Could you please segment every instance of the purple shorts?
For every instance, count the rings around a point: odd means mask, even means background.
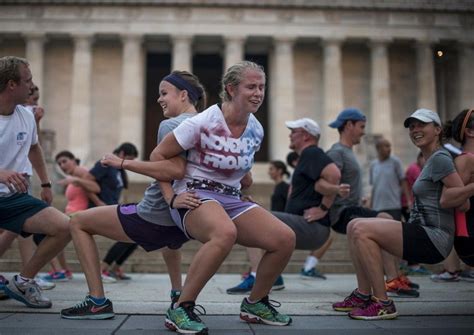
[[[117,214],[123,228],[128,237],[148,252],[166,247],[173,249],[179,249],[183,244],[189,240],[177,226],[163,226],[149,222],[138,216],[136,204],[124,204],[117,206]]]
[[[253,202],[243,201],[237,196],[226,195],[206,190],[194,190],[195,194],[199,195],[202,203],[213,201],[219,203],[229,216],[231,220],[233,220],[242,214],[255,207],[259,207],[259,205]],[[186,229],[186,218],[191,209],[171,209],[171,216],[173,220],[176,224],[184,233],[188,238],[193,239],[189,234]]]

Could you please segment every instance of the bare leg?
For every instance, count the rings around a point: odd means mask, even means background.
[[[116,205],[112,206],[106,206],[94,208],[75,214],[71,219],[71,232],[75,248],[84,273],[86,277],[90,295],[99,298],[104,297],[104,291],[101,277],[99,255],[97,247],[92,235],[99,235],[107,237],[117,241],[132,242],[125,233],[118,218],[117,213]]]
[[[166,264],[168,270],[169,278],[170,276],[171,288],[173,290],[182,290],[182,284],[181,261],[181,250],[173,250],[165,247],[162,251],[162,256]]]
[[[9,249],[12,243],[18,236],[18,234],[5,230],[0,230],[0,257]]]
[[[328,239],[319,249],[313,250],[310,253],[310,255],[316,257],[317,259],[321,259],[332,244],[333,240],[333,236],[331,234]]]
[[[261,259],[263,255],[263,251],[261,249],[257,248],[247,248],[247,253],[250,263],[251,268],[251,272],[256,272]]]
[[[460,264],[460,260],[454,248],[453,248],[449,255],[448,256],[444,261],[443,263],[444,269],[452,273],[453,273],[460,270],[461,266]]]
[[[189,268],[183,288],[178,303],[189,301],[195,301],[200,292],[207,282],[216,272],[234,245],[237,235],[237,231],[235,225],[230,219],[227,214],[217,202],[211,201],[199,205],[200,206],[189,213],[186,220],[186,226],[189,233],[196,239],[204,244],[195,255]]]
[[[27,278],[34,278],[41,268],[46,264],[64,248],[70,240],[69,226],[68,222],[70,218],[52,207],[49,207],[44,209],[27,220],[22,229],[27,232],[47,234],[46,238],[40,243],[32,257],[24,267],[20,274]]]
[[[365,271],[374,295],[376,297],[384,300],[388,299],[386,294],[383,270],[383,266],[382,251],[384,250],[397,257],[401,257],[403,245],[402,234],[402,226],[400,222],[386,219],[372,218],[367,219],[360,219],[351,221],[351,232],[353,244],[358,253],[359,261]]]
[[[257,247],[263,249],[265,252],[258,265],[256,280],[249,298],[253,301],[257,301],[266,296],[270,291],[273,284],[277,278],[283,271],[289,260],[295,247],[295,233],[287,226],[270,213],[262,208],[256,207],[246,212],[234,219],[238,233],[237,243],[250,247]]]
[[[35,249],[35,245],[33,241],[32,236],[26,237],[26,238],[19,236],[17,240],[22,261],[23,266],[30,260],[34,253]]]
[[[357,283],[359,292],[366,294],[372,294],[372,289],[370,284],[369,279],[366,274],[362,264],[360,261],[360,257],[358,253],[358,250],[355,245],[353,233],[353,228],[358,219],[354,219],[350,221],[347,227],[347,233],[348,243],[350,254],[356,273]]]

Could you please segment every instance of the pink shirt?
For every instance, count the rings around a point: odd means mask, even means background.
[[[87,209],[88,207],[88,197],[86,193],[82,187],[72,184],[68,184],[66,190],[65,195],[67,200],[67,204],[65,209],[65,213],[68,214]]]
[[[413,204],[413,196],[412,187],[421,172],[421,168],[416,162],[409,165],[409,166],[406,171],[405,176],[408,185],[408,189],[410,193],[410,199]],[[403,193],[402,194],[401,200],[402,204],[402,207],[406,207],[408,206],[406,197],[405,197]]]

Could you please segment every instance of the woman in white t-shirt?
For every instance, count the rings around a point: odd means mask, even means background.
[[[268,301],[268,294],[277,277],[284,269],[294,248],[295,238],[293,231],[263,208],[254,203],[240,200],[241,181],[249,179],[249,173],[254,161],[254,154],[260,147],[263,137],[263,128],[253,114],[257,112],[264,99],[266,78],[262,67],[252,62],[245,61],[236,64],[228,69],[222,80],[222,104],[213,105],[198,115],[183,122],[171,133],[167,135],[151,155],[152,160],[168,159],[179,154],[184,150],[188,151],[186,172],[184,178],[173,185],[175,194],[193,190],[200,197],[202,204],[195,209],[189,208],[173,209],[175,196],[171,199],[172,216],[176,223],[189,237],[200,241],[204,244],[196,254],[190,267],[178,303],[168,309],[166,317],[166,324],[171,330],[200,332],[207,328],[193,311],[198,295],[207,282],[215,273],[235,243],[250,247],[262,248],[265,253],[259,265],[255,284],[249,297],[242,301],[240,318],[248,322],[259,322],[275,325],[288,325],[291,321],[290,317],[277,312]]]

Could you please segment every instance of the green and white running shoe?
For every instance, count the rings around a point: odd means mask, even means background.
[[[287,315],[278,312],[274,307],[279,307],[282,305],[278,302],[273,300],[269,300],[268,295],[259,301],[253,304],[248,302],[247,298],[243,299],[240,309],[240,318],[245,321],[251,323],[262,323],[270,325],[283,326],[289,325],[292,321],[291,317]]]
[[[172,307],[168,308],[166,314],[165,325],[168,329],[184,334],[208,334],[208,329],[207,327],[195,312],[195,310],[202,315],[206,314],[204,307],[200,305],[196,305],[194,301],[188,301],[180,304],[177,308],[173,309]]]

